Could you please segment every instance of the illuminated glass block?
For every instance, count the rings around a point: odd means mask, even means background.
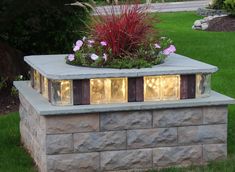
[[[34,84],[32,85],[34,85],[34,89],[38,91],[39,93],[40,89],[40,73],[38,71],[34,70],[34,74],[33,75],[34,79],[32,80],[34,80]]]
[[[167,75],[165,76],[161,76],[161,100],[176,100],[180,99],[180,76],[178,75]]]
[[[51,100],[52,104],[57,105],[71,105],[73,104],[72,87],[72,81],[68,80],[53,80],[51,84]]]
[[[163,76],[145,76],[144,79],[144,101],[148,101],[167,100],[176,100],[180,99],[180,76],[178,75],[167,75]]]
[[[46,98],[48,98],[48,79],[46,77],[42,76],[41,85],[42,89],[41,92],[42,90],[42,95]]]
[[[127,78],[107,78],[103,79],[90,79],[90,103],[92,104],[111,103],[122,103],[127,102]]]
[[[160,88],[160,83],[161,79],[160,76],[147,76],[145,77],[144,78],[144,100],[147,101],[155,100],[159,100],[161,99]]]
[[[111,84],[111,91],[110,102],[114,103],[115,102],[119,103],[123,102],[127,102],[127,96],[128,98],[127,91],[127,78],[112,78],[111,80],[110,78]]]
[[[97,104],[106,102],[105,85],[105,79],[90,79],[90,103],[93,104]]]
[[[196,77],[196,95],[197,99],[199,97],[206,97],[210,96],[211,92],[211,74],[197,74]]]

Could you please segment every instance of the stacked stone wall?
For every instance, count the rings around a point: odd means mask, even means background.
[[[21,104],[20,109],[20,115],[21,119],[20,126],[22,141],[28,150],[38,166],[40,171],[46,172],[75,172],[80,171],[84,172],[97,171],[143,171],[149,169],[176,166],[198,165],[206,163],[213,160],[218,160],[225,159],[227,155],[227,106],[206,106],[190,108],[163,109],[136,111],[84,114],[72,114],[40,116],[36,111],[24,97],[20,95]]]

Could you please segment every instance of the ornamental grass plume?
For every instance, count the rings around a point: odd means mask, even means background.
[[[155,39],[153,38],[157,36],[156,32],[153,28],[153,23],[156,23],[156,19],[153,19],[146,11],[148,7],[142,7],[137,4],[131,5],[121,5],[119,10],[120,14],[116,15],[114,7],[112,7],[111,14],[106,10],[104,10],[107,15],[101,15],[94,17],[92,22],[90,26],[91,34],[95,39],[100,41],[105,40],[107,43],[107,48],[111,48],[113,56],[121,56],[127,53],[132,53],[138,49],[140,45],[146,44],[144,43],[149,42],[149,38]]]

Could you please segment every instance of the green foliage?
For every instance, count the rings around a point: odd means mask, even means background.
[[[223,9],[224,5],[224,1],[226,0],[213,0],[211,5],[210,6],[211,8],[216,9]]]
[[[76,1],[74,0],[3,0],[0,4],[2,6],[0,9],[0,41],[8,42],[11,46],[20,50],[27,54],[36,54],[59,53],[68,53],[71,48],[71,42],[72,42],[81,37],[84,33],[83,33],[89,14],[87,9],[78,5],[67,5]]]
[[[0,148],[1,146],[0,153],[0,172],[37,172],[37,170],[35,166],[34,165],[33,161],[26,151],[23,148],[20,141],[19,122],[19,114],[15,112],[16,113],[11,113],[7,115],[4,115],[0,114]]]
[[[0,76],[0,91],[3,89],[7,87],[7,82],[8,78],[5,78]]]
[[[224,7],[231,15],[235,16],[235,0],[225,0],[224,3]]]
[[[165,37],[161,37],[157,43],[158,48],[155,47],[156,45],[152,43],[140,44],[138,49],[134,52],[125,52],[123,55],[119,56],[113,54],[111,49],[106,45],[101,45],[101,42],[93,40],[86,39],[82,40],[78,40],[75,44],[73,50],[76,50],[74,54],[71,54],[66,57],[66,63],[73,65],[96,67],[119,68],[119,69],[126,68],[145,68],[162,63],[168,55],[164,54],[164,50],[168,49],[172,43],[171,39]],[[96,56],[96,59],[92,59],[92,56]],[[92,40],[92,44],[88,43]],[[73,56],[71,61],[70,56]],[[74,48],[79,47],[77,50]]]

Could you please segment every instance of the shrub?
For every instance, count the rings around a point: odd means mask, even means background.
[[[226,4],[224,6],[227,11],[232,15],[235,16],[235,0],[225,0],[224,4]]]
[[[224,0],[213,0],[211,5],[210,6],[211,8],[216,9],[223,9],[224,5]]]
[[[82,33],[81,32],[85,26],[85,22],[88,17],[88,13],[85,9],[80,6],[70,5],[64,5],[75,2],[75,0],[3,0],[4,7],[1,8],[0,29],[0,40],[8,42],[12,46],[22,51],[26,54],[36,54],[59,53],[67,53],[71,48],[70,43],[81,37]]]

